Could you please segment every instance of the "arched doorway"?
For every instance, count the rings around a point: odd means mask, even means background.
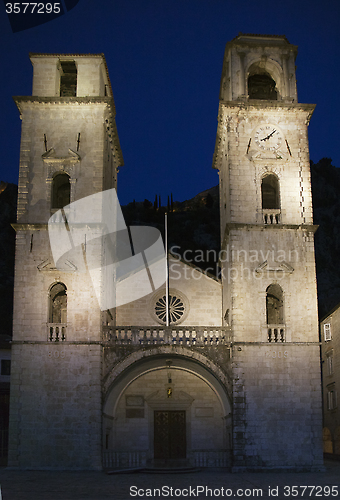
[[[153,465],[170,466],[176,464],[198,466],[228,466],[230,458],[231,426],[231,410],[225,387],[212,372],[199,361],[180,356],[174,356],[169,353],[162,356],[149,356],[130,366],[114,380],[108,391],[104,407],[104,466],[121,467]]]

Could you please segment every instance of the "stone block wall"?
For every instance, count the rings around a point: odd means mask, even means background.
[[[233,360],[235,380],[234,389],[234,469],[255,467],[317,469],[323,465],[321,431],[322,423],[320,373],[316,363],[319,353],[319,345],[297,345],[293,343],[283,343],[263,346],[247,344],[233,346]]]
[[[42,469],[71,469],[75,468],[88,469],[101,469],[101,387],[100,383],[101,363],[101,347],[97,345],[77,345],[66,343],[30,343],[20,344],[13,343],[12,352],[11,411],[8,467]]]
[[[101,313],[89,274],[73,271],[56,271],[51,253],[47,231],[43,229],[39,230],[34,230],[18,231],[17,236],[17,249],[16,254],[17,264],[15,270],[14,312],[13,337],[14,341],[47,341],[49,334],[48,322],[50,324],[49,311],[50,305],[49,292],[53,284],[62,283],[66,286],[67,294],[67,319],[66,340],[76,342],[101,341]]]
[[[221,192],[221,236],[223,240],[226,223],[263,223],[261,189],[262,178],[268,173],[272,173],[278,178],[280,203],[280,224],[312,224],[313,219],[310,177],[310,169],[307,134],[307,125],[314,105],[295,105],[295,107],[272,103],[262,105],[248,103],[244,105],[221,104],[220,115],[220,126],[224,128],[226,132],[221,140],[221,153],[220,174],[222,181],[220,188]],[[254,132],[263,124],[271,123],[279,128],[284,138],[277,153],[261,152],[254,144]]]
[[[105,145],[107,141],[104,125],[107,104],[98,102],[85,104],[73,103],[64,104],[20,102],[23,123],[22,130],[19,181],[18,208],[18,215],[20,222],[46,223],[50,216],[52,179],[56,172],[64,171],[70,175],[71,185],[71,202],[101,191],[105,188],[114,187],[116,178],[116,162],[110,158],[104,157]],[[102,169],[110,163],[111,178],[111,187]],[[46,137],[48,150],[54,148],[49,157],[42,157],[45,153],[44,134]],[[79,154],[79,160],[72,154],[70,150]],[[78,135],[81,134],[78,152]]]
[[[223,264],[222,273],[224,281],[223,294],[224,312],[229,309],[234,341],[267,342],[266,291],[269,285],[276,283],[283,289],[283,311],[286,336],[286,342],[318,342],[318,325],[313,233],[302,227],[297,230],[277,226],[266,228],[255,226],[244,226],[241,230],[231,229],[227,243],[229,251],[224,254],[226,260]]]

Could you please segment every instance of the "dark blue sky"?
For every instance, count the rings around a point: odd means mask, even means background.
[[[118,177],[118,194],[122,205],[133,200],[154,199],[156,193],[161,195],[164,204],[168,194],[173,193],[174,200],[182,201],[218,183],[217,172],[211,168],[216,133],[219,90],[225,44],[239,33],[285,34],[290,42],[299,46],[297,62],[298,96],[300,102],[317,104],[309,129],[311,159],[316,162],[323,156],[333,157],[333,164],[340,167],[338,115],[339,116],[340,4],[339,0],[287,0],[280,2],[269,0],[258,1],[210,0],[79,0],[78,5],[61,17],[40,26],[13,34],[3,6],[0,3],[0,40],[2,52],[1,63],[0,179],[17,183],[19,158],[20,128],[19,114],[12,99],[12,95],[32,95],[32,68],[27,52],[62,53],[105,53],[117,110],[116,121],[125,163]]]

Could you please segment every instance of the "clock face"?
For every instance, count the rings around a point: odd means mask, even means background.
[[[260,149],[268,151],[272,151],[274,152],[278,150],[281,146],[283,139],[281,131],[274,125],[268,124],[269,125],[264,125],[258,128],[255,132],[254,136],[254,140],[256,144]]]

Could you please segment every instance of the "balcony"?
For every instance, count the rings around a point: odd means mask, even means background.
[[[48,341],[53,342],[65,341],[66,339],[66,332],[67,324],[65,323],[49,323],[47,324],[48,336]]]
[[[281,210],[279,209],[263,209],[262,212],[262,217],[263,223],[267,225],[271,225],[280,224],[281,222]]]
[[[281,342],[285,342],[285,325],[279,324],[281,325],[267,325],[267,328],[268,342],[275,343]]]
[[[175,345],[198,346],[214,346],[227,344],[229,340],[229,328],[215,327],[195,327],[191,326],[177,327],[154,326],[148,327],[139,327],[135,326],[127,327],[113,327],[105,326],[103,329],[103,341],[115,345]]]

